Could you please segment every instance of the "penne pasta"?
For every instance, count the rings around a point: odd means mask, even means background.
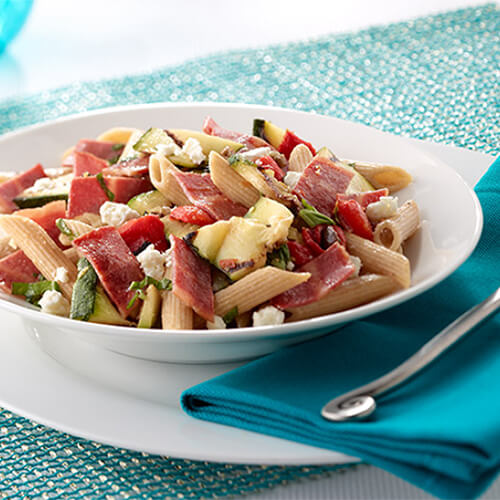
[[[162,294],[162,302],[161,313],[162,329],[180,330],[193,329],[193,310],[189,307],[172,292],[170,291],[164,291]]]
[[[209,156],[209,163],[210,173],[212,180],[219,190],[229,198],[235,202],[239,203],[249,208],[257,202],[260,196],[260,192],[247,181],[229,165],[228,161],[215,151],[212,151]]]
[[[111,142],[117,144],[127,144],[131,136],[137,129],[132,128],[120,127],[116,127],[107,130],[99,135],[96,140],[100,141]]]
[[[14,252],[15,248],[11,245],[11,237],[7,236],[0,236],[0,259],[5,257]]]
[[[292,316],[287,318],[287,322],[307,319],[318,316],[334,313],[355,307],[378,299],[395,291],[399,286],[391,277],[373,274],[369,274],[347,280],[331,291],[324,297],[317,301],[301,307],[288,309]]]
[[[26,255],[39,270],[46,279],[55,281],[57,269],[62,267],[67,271],[68,277],[67,282],[58,282],[64,296],[69,300],[71,300],[73,286],[77,276],[77,270],[75,266],[71,261],[55,243],[50,237],[45,230],[32,220],[27,218],[13,215],[0,215],[0,227],[11,235],[16,244]]]
[[[71,247],[63,251],[63,252],[68,259],[74,264],[76,265],[78,261],[80,258],[76,249],[76,248]]]
[[[119,159],[119,162],[132,157],[136,157],[140,155],[133,147],[137,142],[142,135],[143,135],[143,131],[136,129],[131,129],[131,132]]]
[[[374,232],[374,241],[379,244],[396,251],[400,248],[402,243],[416,232],[420,224],[420,218],[418,206],[413,200],[409,200],[400,207],[396,216],[384,220],[378,223]]]
[[[89,225],[93,227],[93,228],[97,228],[103,226],[103,223],[101,218],[99,214],[92,213],[88,212],[76,217],[75,218],[74,220],[80,221]]]
[[[298,144],[292,151],[289,158],[289,166],[287,170],[297,172],[303,172],[307,166],[312,160],[313,156],[310,150],[307,146],[303,144]]]
[[[364,270],[373,273],[389,276],[404,288],[408,288],[411,282],[410,267],[409,260],[403,255],[397,252],[390,250],[385,247],[353,234],[346,232],[347,248],[349,253],[360,258],[362,262]]]
[[[239,314],[244,313],[280,294],[308,280],[311,273],[297,273],[286,271],[270,266],[266,266],[246,276],[238,281],[215,294],[215,314],[223,316],[236,306]]]
[[[154,187],[164,195],[170,203],[177,205],[189,205],[190,202],[179,184],[172,173],[176,168],[169,160],[162,155],[158,154],[154,154],[150,156],[149,165],[149,172],[151,181]]]
[[[377,189],[387,187],[391,193],[395,192],[404,188],[412,182],[412,176],[406,171],[400,167],[348,160],[344,160],[363,176]]]

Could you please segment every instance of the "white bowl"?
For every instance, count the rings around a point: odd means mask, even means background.
[[[32,328],[49,328],[65,335],[72,335],[119,353],[151,360],[184,363],[207,363],[243,360],[269,353],[283,346],[319,336],[346,323],[397,305],[423,292],[446,278],[471,254],[479,239],[482,227],[482,212],[475,194],[452,168],[415,146],[410,140],[382,132],[362,125],[315,114],[261,106],[199,103],[195,104],[158,104],[115,108],[82,114],[7,134],[0,138],[1,170],[24,170],[39,162],[46,167],[58,166],[61,153],[82,138],[94,137],[109,127],[126,126],[146,129],[151,126],[200,129],[205,115],[210,115],[223,126],[233,130],[250,133],[253,118],[265,118],[294,131],[317,146],[327,146],[340,157],[380,162],[402,166],[412,174],[415,182],[397,194],[400,201],[415,199],[420,208],[423,221],[422,228],[407,244],[405,250],[412,267],[412,284],[410,288],[363,306],[339,313],[277,326],[225,330],[181,331],[147,330],[81,322],[42,313],[24,302],[0,293],[0,306],[20,314]]]

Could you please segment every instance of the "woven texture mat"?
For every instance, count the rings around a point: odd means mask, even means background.
[[[31,96],[0,102],[0,133],[35,123],[79,112],[111,106],[139,103],[195,101],[239,102],[271,105],[316,112],[363,123],[393,133],[450,144],[495,155],[500,153],[499,101],[500,33],[500,14],[492,4],[348,34],[334,35],[310,41],[214,55],[150,73],[98,82],[81,83]],[[62,434],[0,409],[0,497],[61,497],[212,498],[253,492],[290,481],[338,471],[336,467],[303,467],[227,465],[152,456],[109,447]]]

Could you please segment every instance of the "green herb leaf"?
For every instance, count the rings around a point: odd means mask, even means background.
[[[96,175],[96,179],[97,179],[101,187],[110,201],[112,201],[116,198],[113,192],[109,190],[105,183],[104,178],[102,172],[101,172]]]
[[[290,262],[291,258],[290,252],[287,244],[285,243],[278,248],[272,252],[268,254],[267,259],[267,264],[281,269],[286,271],[287,265]]]
[[[144,289],[151,285],[155,286],[160,291],[172,289],[172,281],[166,278],[159,280],[157,280],[147,275],[143,280],[139,281],[134,281],[129,285],[129,290],[136,290],[136,292],[132,298],[127,305],[127,309],[132,308],[138,298],[145,301],[146,295]]]
[[[299,215],[306,223],[310,228],[314,228],[316,226],[321,224],[325,224],[334,225],[335,221],[331,218],[325,215],[320,212],[314,207],[308,203],[305,199],[302,199],[302,203],[305,208],[299,211]]]
[[[125,145],[126,144],[118,143],[117,144],[113,144],[111,148],[113,151],[117,151],[122,149]]]
[[[127,305],[127,310],[131,309],[135,303],[138,298],[139,298],[140,293],[141,292],[137,291]]]
[[[71,230],[66,223],[64,219],[60,218],[56,220],[56,226],[60,231],[63,234],[73,239],[76,236]]]
[[[117,163],[120,158],[121,155],[119,154],[115,156],[108,160],[108,164],[111,166]]]
[[[256,167],[255,163],[250,160],[247,159],[238,154],[236,154],[229,157],[228,161],[229,165],[233,166],[234,165],[238,163],[242,163],[250,165]]]
[[[238,315],[238,308],[239,307],[235,306],[223,316],[223,321],[228,325],[233,322],[233,321]]]
[[[45,280],[39,281],[33,283],[15,282],[12,283],[12,293],[15,295],[20,295],[25,297],[28,302],[34,305],[38,305],[38,303],[41,298],[46,291],[51,290],[60,291],[60,288],[56,281],[50,281]]]

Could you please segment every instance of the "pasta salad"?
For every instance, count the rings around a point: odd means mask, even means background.
[[[168,330],[240,328],[303,320],[360,306],[411,285],[410,263],[403,253],[403,243],[420,228],[419,208],[413,200],[400,204],[393,194],[413,181],[403,168],[338,158],[327,146],[318,149],[292,132],[263,119],[254,119],[252,135],[226,130],[208,116],[201,131],[149,127],[147,131],[130,128],[112,128],[95,139],[83,139],[64,153],[60,167],[45,169],[39,164],[22,173],[0,174],[0,290],[23,298],[43,312],[82,321]]]

